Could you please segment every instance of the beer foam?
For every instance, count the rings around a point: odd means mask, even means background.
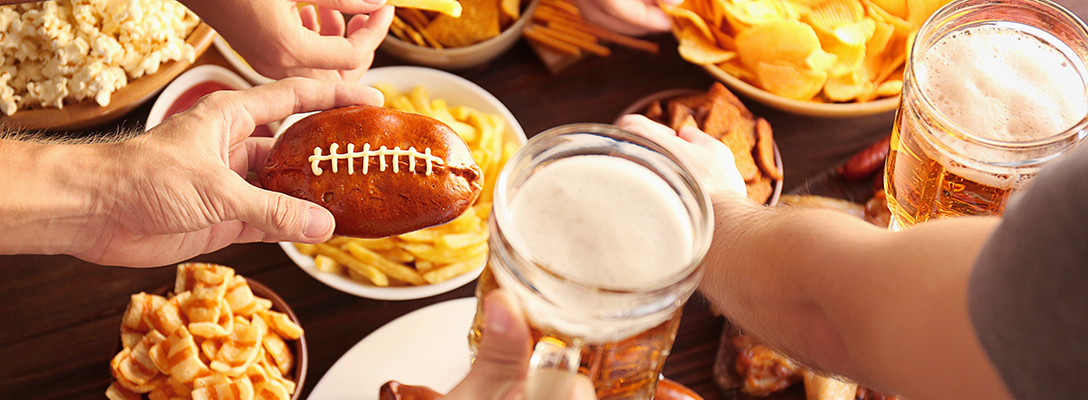
[[[1046,138],[1063,132],[1088,115],[1085,84],[1078,68],[1081,64],[1068,58],[1055,45],[1069,49],[1052,36],[1048,41],[1007,25],[986,25],[972,27],[953,33],[941,39],[926,51],[921,62],[911,66],[919,85],[933,104],[952,120],[984,138],[1007,142],[1024,142]]]
[[[510,204],[511,221],[537,263],[568,279],[610,289],[633,289],[659,284],[673,277],[691,263],[693,248],[693,227],[682,201],[664,180],[648,169],[628,160],[609,156],[587,155],[558,160],[536,171],[518,190]]]

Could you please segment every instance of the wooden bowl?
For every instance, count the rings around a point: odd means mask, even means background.
[[[25,110],[20,110],[13,115],[0,117],[0,125],[10,128],[57,131],[76,130],[88,128],[118,119],[150,99],[171,81],[189,67],[192,63],[184,60],[166,62],[160,66],[158,72],[130,81],[123,87],[112,94],[110,105],[101,106],[91,98],[77,103],[66,104],[60,109],[51,107]],[[192,31],[186,41],[195,49],[195,58],[199,58],[211,44],[216,32],[208,25],[202,22]]]

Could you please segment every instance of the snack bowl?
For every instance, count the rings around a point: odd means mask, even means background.
[[[398,58],[408,62],[420,65],[450,70],[464,69],[485,63],[499,56],[515,44],[528,23],[532,20],[532,15],[541,0],[529,0],[522,8],[520,18],[503,31],[499,35],[469,46],[462,47],[438,49],[421,46],[411,42],[405,41],[391,34],[386,36],[379,48]]]
[[[628,114],[644,114],[647,109],[655,102],[664,102],[673,99],[702,94],[707,92],[701,90],[686,88],[678,88],[676,89],[668,89],[650,94],[634,102],[626,108],[620,114],[621,117]],[[776,205],[783,189],[784,180],[780,179],[773,182],[773,191],[765,204],[772,206]],[[780,171],[783,167],[783,165],[780,152],[776,143],[774,146],[774,156],[775,164]]]
[[[11,116],[0,115],[0,124],[12,128],[31,130],[40,130],[61,131],[87,129],[122,118],[131,111],[151,100],[169,82],[194,64],[187,59],[163,63],[155,73],[145,75],[133,80],[111,94],[111,101],[107,106],[101,106],[93,98],[65,105],[61,109],[51,107],[20,110]],[[200,22],[186,39],[186,43],[195,49],[195,58],[200,58],[210,45],[216,33],[208,24]]]
[[[294,381],[296,388],[290,399],[298,400],[301,396],[308,371],[308,347],[306,341],[306,335],[302,334],[297,340],[284,340],[288,348],[294,356],[294,366],[286,377]],[[269,287],[251,278],[245,277],[246,282],[254,296],[268,300],[272,303],[271,310],[285,314],[295,324],[301,326],[301,322],[293,310],[284,299]],[[170,298],[174,296],[175,283],[170,283],[162,286],[150,293]],[[119,339],[114,353],[120,352],[123,346]]]
[[[253,87],[250,83],[228,69],[217,65],[205,64],[193,68],[181,74],[165,87],[153,104],[145,124],[145,131],[159,124],[172,114],[186,110],[201,97],[216,90],[243,90]],[[279,122],[273,122],[255,129],[254,136],[270,136],[279,126]]]
[[[213,45],[224,57],[234,70],[241,74],[246,80],[253,85],[260,85],[273,82],[274,79],[263,76],[252,68],[220,35],[216,35],[213,40]]]
[[[513,115],[499,100],[482,88],[468,80],[447,72],[430,68],[411,66],[395,66],[371,69],[359,82],[370,85],[388,84],[406,93],[417,86],[426,88],[432,99],[441,99],[446,101],[450,107],[465,106],[484,113],[499,115],[506,123],[507,130],[502,134],[505,143],[525,143],[526,137],[524,130]],[[313,257],[301,253],[292,243],[282,242],[281,246],[287,255],[305,272],[321,282],[337,290],[360,297],[381,300],[408,300],[430,297],[456,289],[476,279],[485,266],[483,262],[469,271],[439,283],[417,286],[397,286],[379,287],[366,282],[352,279],[342,274],[319,271]],[[281,125],[277,135],[305,116],[309,113],[290,115]]]
[[[861,117],[891,112],[897,108],[899,101],[899,96],[881,98],[866,102],[836,103],[825,103],[792,99],[774,94],[750,84],[739,78],[714,65],[701,65],[708,73],[725,84],[729,88],[749,98],[767,106],[795,114],[814,117],[839,118]]]

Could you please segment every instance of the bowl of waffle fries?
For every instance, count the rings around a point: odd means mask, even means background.
[[[720,83],[716,82],[708,90],[686,89],[671,89],[651,94],[637,101],[620,114],[642,114],[655,121],[677,130],[686,125],[694,126],[724,143],[732,151],[738,171],[745,180],[748,197],[755,202],[773,206],[777,203],[783,187],[783,173],[781,156],[774,141],[770,124],[763,118],[753,115],[738,98]]]
[[[416,64],[445,69],[464,69],[490,61],[510,48],[520,37],[540,0],[391,0],[387,3],[396,6],[396,15],[390,28],[390,33],[379,47],[398,58]]]
[[[361,239],[335,236],[327,242],[315,245],[280,243],[284,250],[293,261],[314,278],[338,290],[361,297],[383,300],[405,300],[429,297],[453,290],[474,280],[484,268],[487,256],[487,226],[493,183],[506,160],[527,140],[521,126],[505,106],[484,89],[465,79],[443,71],[422,67],[399,66],[371,69],[359,82],[379,88],[385,95],[385,107],[428,115],[444,122],[465,139],[485,176],[485,186],[476,202],[465,214],[446,224],[401,235],[378,239]],[[279,130],[284,130],[305,115],[293,115],[285,120]]]
[[[205,398],[238,399],[252,398],[294,400],[300,397],[308,366],[308,354],[303,330],[296,315],[281,297],[264,285],[239,275],[231,267],[202,263],[178,264],[175,282],[150,293],[143,292],[132,295],[121,321],[119,350],[109,364],[114,380],[105,393],[109,400],[125,400],[145,398]]]
[[[674,22],[673,32],[679,43],[679,53],[687,61],[699,65],[713,76],[741,94],[766,105],[796,114],[820,117],[854,117],[890,112],[897,108],[905,62],[914,34],[929,15],[949,0],[831,0],[816,2],[793,0],[691,0],[677,6],[663,6]]]

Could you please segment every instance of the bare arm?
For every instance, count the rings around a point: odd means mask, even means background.
[[[716,223],[715,239],[705,264],[708,270],[700,289],[715,306],[745,330],[810,365],[855,379],[880,390],[901,394],[909,398],[946,399],[980,398],[995,399],[1010,398],[978,341],[967,311],[967,287],[974,259],[1000,220],[988,218],[965,218],[935,221],[896,233],[885,231],[849,216],[831,211],[771,208],[755,205],[727,193],[715,195]]]

